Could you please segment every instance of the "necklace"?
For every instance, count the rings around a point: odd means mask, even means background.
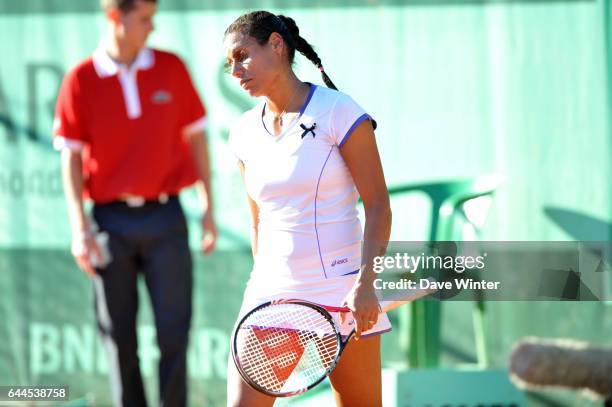
[[[289,102],[285,106],[284,110],[279,114],[275,114],[268,109],[273,115],[272,121],[273,125],[274,133],[276,134],[280,134],[282,130],[283,124],[283,119],[287,114],[287,110],[291,105],[295,99],[301,87],[301,83],[295,90]]]

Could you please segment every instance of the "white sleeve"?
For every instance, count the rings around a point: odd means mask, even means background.
[[[76,152],[80,152],[85,148],[85,143],[78,140],[67,138],[62,136],[56,135],[53,139],[53,145],[54,149],[60,151],[65,149],[70,150]]]
[[[194,135],[206,130],[208,122],[208,118],[206,116],[202,116],[201,118],[183,127],[182,131],[184,138],[188,139]]]
[[[372,120],[371,116],[349,96],[342,93],[341,92],[332,110],[331,123],[331,133],[335,140],[337,146],[341,147],[350,137],[355,128],[365,120]]]

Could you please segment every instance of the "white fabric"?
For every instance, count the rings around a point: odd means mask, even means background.
[[[348,130],[366,113],[349,96],[337,91],[312,85],[311,98],[301,116],[281,136],[273,136],[263,127],[262,116],[263,102],[243,115],[231,132],[229,144],[235,155],[244,163],[246,188],[249,195],[259,206],[258,249],[253,275],[279,282],[307,281],[348,274],[360,268],[362,231],[356,207],[358,196],[354,183],[339,150],[339,145],[346,139]],[[305,131],[300,125],[310,128],[314,125],[314,133]]]
[[[327,88],[311,85],[311,91],[305,107],[298,118],[279,136],[270,135],[262,121],[263,102],[244,114],[232,129],[229,141],[230,149],[245,166],[245,182],[248,195],[258,204],[259,212],[257,255],[245,295],[243,308],[249,308],[274,298],[300,298],[326,305],[339,306],[355,281],[355,271],[360,269],[362,231],[356,208],[358,193],[339,149],[348,139],[356,126],[369,117],[348,95]],[[381,322],[373,331],[379,332],[390,328],[387,317],[382,317]]]
[[[60,151],[65,149],[70,150],[76,152],[81,152],[85,146],[85,143],[81,142],[82,141],[66,138],[67,137],[57,135],[53,139],[53,145],[54,149]],[[61,127],[60,119],[57,117],[55,117],[53,123],[53,134]]]
[[[292,286],[281,287],[277,286],[272,279],[268,280],[250,278],[244,293],[242,304],[237,322],[248,312],[257,306],[269,301],[281,299],[301,299],[323,305],[334,306],[340,306],[345,297],[352,287],[356,279],[356,275],[327,278],[307,283],[295,282]],[[365,336],[387,332],[392,329],[390,322],[386,313],[381,313],[379,317],[377,323],[369,330],[361,334]],[[339,328],[342,335],[348,335],[354,327],[354,322],[352,314],[348,313],[344,323],[340,324],[339,313],[331,313]]]
[[[55,136],[53,139],[53,145],[54,149],[60,151],[65,149],[70,150],[76,152],[81,152],[86,144],[77,140],[71,139],[61,136]]]
[[[129,66],[117,62],[110,57],[106,51],[106,47],[103,42],[95,51],[92,58],[96,72],[100,78],[104,78],[117,75],[121,85],[126,106],[127,114],[130,119],[135,119],[141,117],[141,107],[139,93],[136,76],[138,70],[146,70],[152,68],[154,64],[154,52],[148,48],[144,48],[140,50],[133,63]]]
[[[120,73],[121,69],[125,71],[129,69],[134,70],[146,70],[152,68],[154,65],[154,53],[152,49],[146,47],[141,49],[133,62],[129,68],[124,64],[118,63],[109,56],[106,50],[107,46],[105,42],[102,42],[94,52],[92,57],[95,69],[100,78],[105,78]]]
[[[205,130],[207,126],[208,122],[208,121],[207,117],[203,117],[188,125],[183,128],[183,135],[187,138],[189,138],[194,135]]]

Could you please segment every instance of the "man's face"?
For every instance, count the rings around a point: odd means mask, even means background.
[[[148,36],[154,30],[153,19],[157,8],[156,3],[139,0],[135,2],[135,7],[127,13],[119,12],[119,35],[124,43],[136,49],[139,49],[145,46]]]

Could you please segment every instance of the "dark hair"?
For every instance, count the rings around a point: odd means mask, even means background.
[[[235,32],[252,37],[262,46],[267,43],[271,34],[276,31],[283,39],[288,49],[288,58],[290,63],[293,63],[296,50],[302,54],[316,66],[321,72],[324,83],[329,87],[338,90],[324,70],[321,60],[310,44],[303,38],[299,34],[299,29],[292,18],[282,15],[276,15],[266,11],[255,11],[243,15],[236,19],[225,31],[225,36]]]
[[[123,13],[127,13],[131,11],[135,8],[136,4],[139,0],[100,0],[101,6],[103,10],[107,10],[111,8],[117,8],[123,12]],[[141,0],[141,1],[153,3],[157,3],[157,0]]]

